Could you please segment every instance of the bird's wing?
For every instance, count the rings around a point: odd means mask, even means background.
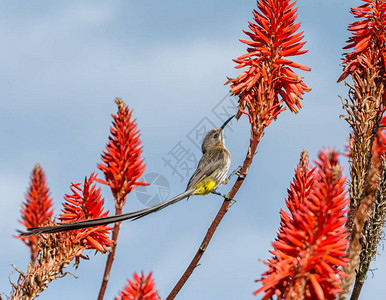
[[[199,162],[197,168],[192,176],[189,181],[187,186],[187,190],[192,189],[201,181],[205,178],[209,176],[222,165],[227,158],[226,155],[230,155],[222,148],[215,148],[217,149],[212,149],[204,153]]]

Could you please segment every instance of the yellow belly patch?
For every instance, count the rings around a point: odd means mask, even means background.
[[[213,190],[216,185],[215,181],[209,178],[206,178],[201,181],[195,186],[195,190],[193,194],[194,195],[204,195],[208,194]]]

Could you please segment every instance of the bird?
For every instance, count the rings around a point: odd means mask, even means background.
[[[117,215],[85,220],[71,223],[60,223],[55,226],[38,227],[28,228],[26,232],[21,232],[19,236],[28,236],[46,233],[54,233],[104,225],[119,222],[126,220],[136,220],[152,213],[156,212],[193,195],[205,195],[212,193],[227,197],[215,191],[221,184],[227,184],[231,177],[240,172],[240,167],[233,172],[227,177],[231,161],[231,157],[229,152],[224,143],[224,129],[235,115],[233,115],[224,122],[221,127],[209,130],[203,140],[202,145],[202,156],[195,171],[191,177],[184,192],[164,202],[154,206],[133,212]]]

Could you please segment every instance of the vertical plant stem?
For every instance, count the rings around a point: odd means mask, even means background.
[[[173,300],[179,292],[195,269],[204,253],[221,221],[225,215],[229,208],[231,201],[234,197],[240,188],[252,162],[258,144],[262,135],[263,131],[262,129],[259,133],[252,133],[252,136],[250,140],[250,144],[247,155],[245,159],[238,178],[228,194],[227,197],[222,204],[215,218],[211,224],[200,246],[188,267],[175,286],[165,300]]]
[[[365,268],[364,273],[358,273],[356,277],[354,287],[351,296],[350,300],[356,300],[358,299],[362,288],[365,280],[366,274],[368,270],[369,266],[369,263]]]
[[[349,93],[350,103],[347,101],[343,105],[349,115],[345,118],[353,130],[353,134],[350,138],[351,159],[350,164],[350,173],[351,177],[350,192],[350,203],[346,226],[352,240],[352,230],[359,207],[364,197],[367,186],[372,157],[372,147],[379,128],[383,113],[381,105],[382,101],[383,84],[376,81],[377,75],[373,70],[365,70],[368,73],[360,75],[354,72],[353,76],[354,86],[348,85],[350,89]]]
[[[383,232],[383,226],[385,222],[386,212],[386,161],[382,156],[382,169],[379,177],[377,189],[371,208],[371,213],[368,220],[365,223],[362,232],[361,244],[362,248],[359,255],[360,261],[356,275],[354,287],[351,299],[354,300],[358,299],[360,293],[370,266],[371,261],[377,253],[377,248]]]
[[[110,249],[109,254],[107,259],[104,273],[100,289],[97,300],[103,300],[107,286],[112,266],[113,262],[115,258],[115,254],[117,243],[121,222],[118,222],[114,224],[114,227],[112,237],[113,243]],[[116,205],[116,215],[118,215],[122,214],[122,210],[121,206]]]
[[[350,241],[353,239],[352,232],[353,234],[353,227],[354,223],[359,207],[359,205],[354,205],[354,204],[350,206],[347,216],[346,227],[350,235],[348,237]],[[353,201],[350,203],[354,203]]]

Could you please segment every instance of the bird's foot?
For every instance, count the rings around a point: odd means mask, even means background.
[[[231,199],[231,202],[228,208],[228,209],[232,207],[237,201],[233,199]]]
[[[230,200],[235,202],[237,201],[233,199],[229,199],[227,195],[220,193],[215,190],[212,190],[211,193],[214,194],[218,195],[224,198],[225,199]],[[232,205],[235,203],[230,204]]]
[[[228,181],[235,175],[236,175],[241,178],[244,179],[244,176],[241,176],[241,168],[243,167],[239,166],[229,175],[228,180]]]
[[[214,194],[218,195],[224,198],[227,198],[227,195],[220,193],[215,190],[212,190],[211,193]]]

